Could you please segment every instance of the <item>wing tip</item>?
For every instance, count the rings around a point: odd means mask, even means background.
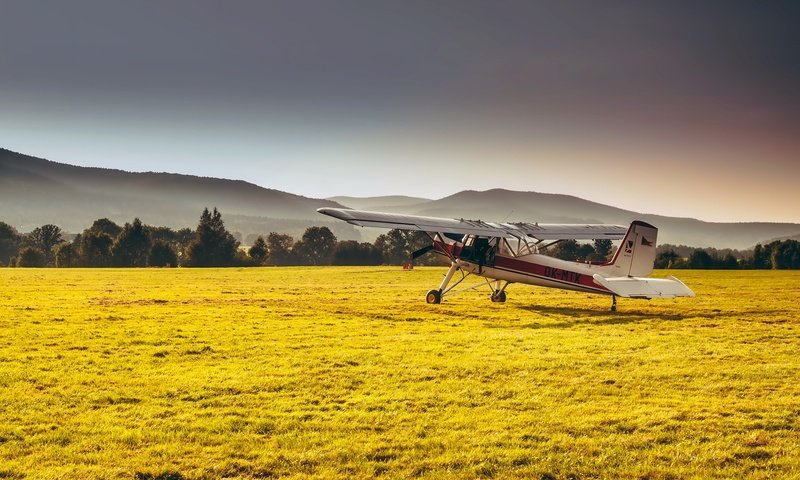
[[[325,215],[345,221],[349,221],[350,219],[346,213],[346,209],[335,208],[331,207],[322,207],[315,210],[319,213]]]

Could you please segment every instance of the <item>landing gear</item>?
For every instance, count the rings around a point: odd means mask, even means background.
[[[459,265],[454,261],[453,261],[450,268],[445,276],[438,290],[430,290],[426,295],[426,302],[429,304],[441,304],[443,294],[453,288],[447,289],[448,285],[456,271],[460,269]],[[457,285],[460,282],[456,282]]]
[[[505,291],[501,290],[499,291],[495,290],[491,295],[491,300],[492,302],[501,303],[505,303],[506,299],[506,295]]]
[[[458,262],[455,259],[451,264],[450,268],[445,276],[438,289],[428,291],[426,295],[426,302],[429,304],[440,304],[445,296],[463,292],[483,286],[480,283],[458,291],[452,290],[472,274],[469,270],[465,274]],[[490,297],[492,302],[500,303],[504,303],[507,297],[505,291],[510,282],[502,282],[499,280],[490,281],[487,277],[486,281],[492,292]],[[454,274],[460,271],[462,277],[451,284]],[[468,265],[467,268],[475,268]]]
[[[497,303],[505,303],[506,297],[505,288],[510,284],[507,282],[501,286],[501,280],[495,280],[494,285],[491,296],[491,301]]]
[[[612,304],[610,310],[614,313],[617,309],[616,295],[612,295]]]
[[[427,293],[426,298],[426,302],[429,304],[440,304],[441,302],[441,291],[439,290],[431,290]]]

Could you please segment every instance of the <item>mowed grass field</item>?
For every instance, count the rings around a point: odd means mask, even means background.
[[[610,298],[513,284],[507,304],[490,303],[488,287],[449,298],[441,305],[426,305],[423,294],[440,282],[445,268],[309,268],[89,270],[73,269],[0,269],[0,478],[202,479],[207,478],[502,478],[565,479],[800,478],[800,272],[678,271],[674,273],[696,291],[698,298],[648,301],[620,299],[618,313],[609,312]]]

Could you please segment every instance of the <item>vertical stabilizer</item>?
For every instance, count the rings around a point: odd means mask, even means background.
[[[630,226],[611,262],[613,268],[614,276],[626,276],[643,277],[652,273],[656,254],[657,228],[642,221],[633,221]]]

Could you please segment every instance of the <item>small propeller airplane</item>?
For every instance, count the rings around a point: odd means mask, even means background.
[[[616,297],[652,299],[657,298],[694,297],[695,293],[679,280],[671,276],[664,278],[647,278],[652,272],[656,253],[657,228],[642,221],[633,221],[628,228],[620,225],[594,224],[490,223],[477,220],[453,219],[334,208],[318,208],[318,212],[358,226],[423,231],[431,238],[432,244],[413,253],[412,259],[430,251],[449,258],[450,268],[438,288],[430,290],[425,297],[428,304],[439,304],[446,295],[454,293],[453,289],[470,275],[484,277],[491,290],[491,302],[506,302],[506,289],[512,282],[613,296],[611,310],[616,311]],[[559,259],[540,253],[555,244],[566,239],[584,240],[605,239],[622,240],[610,262],[573,262]],[[449,285],[457,271],[461,273],[461,278]]]

